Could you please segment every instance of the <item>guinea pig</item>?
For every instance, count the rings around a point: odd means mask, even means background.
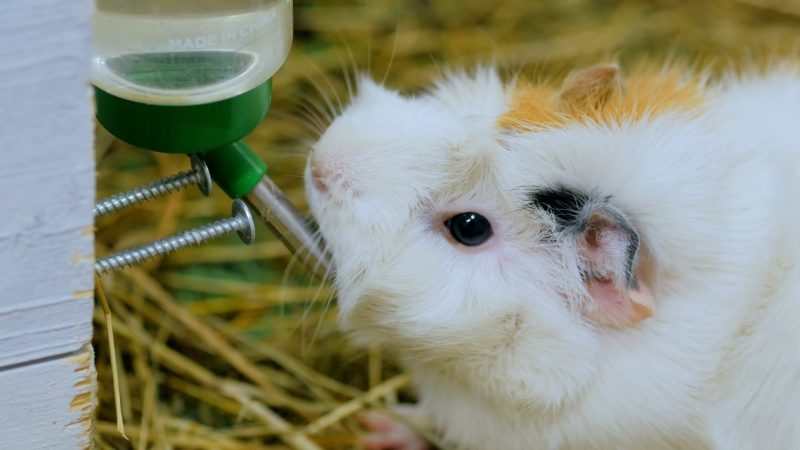
[[[800,163],[800,65],[783,63],[710,77],[681,67],[633,68],[625,75],[616,64],[604,64],[573,72],[560,83],[502,79],[493,68],[451,73],[419,95],[402,95],[362,77],[356,94],[311,148],[305,175],[309,205],[333,258],[341,324],[358,343],[377,343],[393,351],[412,377],[420,408],[449,449],[800,449]],[[418,442],[383,441],[378,430],[371,448],[422,448]]]

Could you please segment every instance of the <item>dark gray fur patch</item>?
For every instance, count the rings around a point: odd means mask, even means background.
[[[542,211],[553,216],[561,231],[571,228],[580,227],[584,214],[585,207],[592,198],[587,194],[561,187],[559,188],[544,188],[532,190],[529,195],[529,202],[527,206],[532,209]]]
[[[626,250],[625,277],[629,288],[636,288],[638,284],[633,270],[640,243],[640,237],[625,214],[616,208],[608,204],[608,198],[603,198],[594,194],[590,194],[562,187],[556,188],[542,188],[530,190],[527,207],[532,210],[545,213],[553,217],[558,228],[557,232],[577,235],[586,231],[591,215],[596,212],[606,216],[624,231],[628,236],[628,245]]]

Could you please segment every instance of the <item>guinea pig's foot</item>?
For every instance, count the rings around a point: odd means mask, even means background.
[[[359,440],[362,447],[368,450],[429,450],[432,448],[430,444],[420,437],[416,433],[408,424],[386,413],[374,412],[369,412],[360,416],[359,420],[363,426],[367,428],[370,432]]]

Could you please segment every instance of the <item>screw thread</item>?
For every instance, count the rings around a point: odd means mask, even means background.
[[[160,255],[164,255],[189,246],[196,245],[221,236],[246,229],[249,225],[245,217],[237,216],[223,219],[159,240],[145,244],[96,260],[95,265],[95,272],[101,274],[109,271],[134,265]]]
[[[179,190],[187,186],[200,183],[201,179],[201,174],[195,169],[185,172],[181,172],[158,181],[114,195],[105,199],[99,200],[94,207],[94,216],[99,217],[157,197],[163,196],[171,192]]]

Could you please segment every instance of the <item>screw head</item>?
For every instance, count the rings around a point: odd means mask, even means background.
[[[232,205],[232,217],[239,219],[241,226],[237,233],[244,244],[251,244],[255,239],[255,225],[253,217],[247,204],[242,199],[235,199]]]
[[[202,159],[196,155],[190,155],[192,169],[199,175],[198,188],[204,196],[209,196],[211,192],[213,183],[208,167]]]

